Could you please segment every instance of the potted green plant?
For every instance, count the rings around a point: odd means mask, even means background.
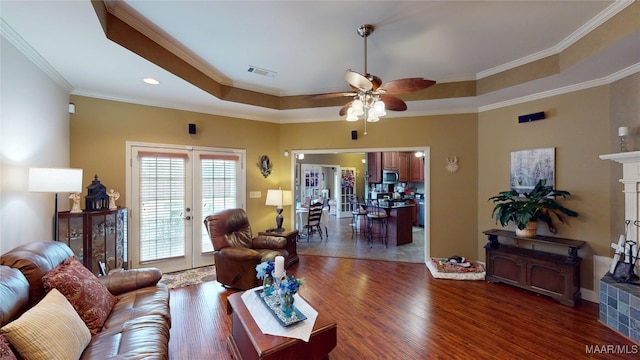
[[[556,190],[551,186],[546,184],[546,179],[540,179],[531,191],[520,194],[514,190],[500,192],[498,195],[488,198],[496,204],[492,212],[492,218],[495,217],[497,223],[499,222],[503,227],[512,221],[517,225],[516,234],[523,237],[535,237],[537,230],[537,222],[541,221],[547,224],[550,231],[554,234],[558,231],[553,223],[558,222],[565,223],[563,215],[575,217],[579,214],[559,204],[555,198],[559,196],[565,198],[571,195],[568,191]]]

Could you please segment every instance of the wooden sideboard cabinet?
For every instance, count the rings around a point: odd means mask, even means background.
[[[580,268],[581,258],[577,256],[577,251],[586,243],[583,241],[559,238],[539,235],[535,238],[518,237],[511,231],[493,229],[482,232],[489,237],[489,242],[485,245],[486,253],[486,274],[485,279],[490,282],[502,282],[551,297],[564,305],[573,306],[580,297]],[[544,246],[548,245],[565,247],[569,250],[567,255],[552,253],[535,249],[536,244]],[[515,245],[506,245],[499,242],[500,238],[511,239]]]
[[[58,213],[59,223],[59,241],[65,242],[84,265],[96,275],[100,274],[100,262],[104,263],[107,270],[122,268],[128,268],[127,261],[127,208],[119,208],[115,210],[86,211],[79,213],[71,213],[67,211]]]

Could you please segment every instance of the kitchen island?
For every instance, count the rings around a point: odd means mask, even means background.
[[[385,210],[388,216],[387,221],[387,240],[388,246],[398,246],[410,243],[412,242],[413,232],[412,228],[413,224],[413,215],[415,204],[402,204],[404,205],[395,204],[388,206],[381,206],[381,208]],[[368,205],[366,210],[370,211],[375,207]]]

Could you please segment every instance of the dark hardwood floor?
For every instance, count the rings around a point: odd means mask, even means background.
[[[598,322],[598,305],[582,300],[573,308],[562,305],[551,299],[502,284],[491,284],[484,281],[465,281],[433,279],[424,264],[308,255],[302,255],[299,263],[288,269],[288,273],[305,278],[306,283],[299,293],[318,311],[329,313],[338,323],[338,344],[330,355],[331,359],[576,359],[638,359],[639,346]],[[169,347],[171,359],[231,359],[225,345],[231,329],[230,317],[227,313],[226,297],[235,291],[225,289],[216,281],[171,290],[172,327]],[[586,352],[595,347],[602,350],[606,345],[615,350],[608,354]]]

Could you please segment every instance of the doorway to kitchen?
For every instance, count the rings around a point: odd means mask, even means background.
[[[420,205],[416,210],[422,210],[418,222],[423,227],[414,227],[413,238],[420,241],[412,241],[413,252],[419,251],[421,255],[421,262],[426,263],[430,256],[430,228],[429,224],[430,214],[430,191],[429,187],[430,151],[428,146],[423,147],[383,148],[345,149],[328,150],[324,149],[291,150],[291,169],[300,169],[299,157],[308,160],[313,156],[324,156],[334,160],[342,155],[347,156],[358,155],[358,161],[362,160],[363,166],[358,167],[363,171],[356,172],[356,182],[364,185],[357,192],[361,199],[369,199],[368,189],[369,189],[366,159],[366,154],[376,152],[389,152],[418,153],[422,157],[423,163],[421,188]],[[331,216],[330,221],[337,221],[333,225],[336,230],[342,229],[340,238],[335,231],[328,241],[347,241],[353,243],[351,232],[344,229],[349,230],[350,218],[343,219],[347,223],[341,224],[339,218]],[[299,171],[292,171],[291,178],[291,188],[298,190],[300,185],[297,181],[296,174],[300,175]],[[392,251],[388,251],[389,255],[385,260],[395,260],[393,253],[407,245],[401,245]],[[343,165],[339,160],[329,162]],[[359,258],[357,252],[352,257]],[[298,220],[292,216],[292,222]],[[415,248],[416,244],[420,246],[419,250]]]

